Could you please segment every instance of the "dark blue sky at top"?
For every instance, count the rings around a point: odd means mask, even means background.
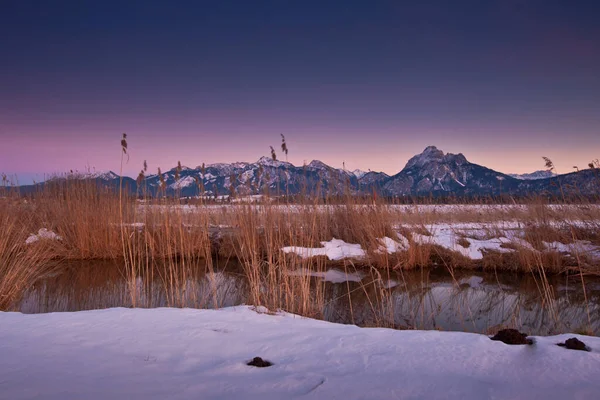
[[[600,149],[600,4],[593,1],[317,1],[24,1],[0,0],[0,136],[10,138],[12,149],[0,153],[0,170],[30,173],[33,160],[36,172],[68,167],[58,148],[43,155],[36,143],[71,143],[93,143],[100,152],[124,130],[141,142],[167,136],[170,142],[179,140],[186,148],[169,147],[166,140],[142,147],[147,157],[166,164],[183,157],[187,162],[253,160],[267,151],[261,150],[278,142],[278,133],[286,133],[296,152],[295,162],[318,157],[335,164],[345,160],[363,160],[354,167],[399,170],[410,155],[433,143],[448,151],[461,151],[475,161],[509,171],[512,167],[491,150],[522,152],[538,158],[540,152],[554,152],[569,163],[592,156],[591,149]],[[88,154],[74,163],[88,162],[102,169],[114,169],[114,164]],[[242,144],[246,152],[229,150],[220,143],[225,137]],[[185,153],[193,146],[204,149],[202,154]],[[164,152],[181,152],[159,158],[158,148]],[[511,169],[530,169],[525,161]],[[381,144],[365,151],[374,142]]]

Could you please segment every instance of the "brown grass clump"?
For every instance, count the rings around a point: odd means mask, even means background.
[[[27,213],[23,212],[21,202],[17,199],[10,199],[2,198],[0,210],[0,310],[9,310],[18,301],[25,290],[38,279],[50,270],[49,253],[49,248],[42,243],[25,244],[29,234],[30,223]]]
[[[114,190],[98,186],[94,181],[78,179],[61,179],[50,183],[33,196],[32,202],[34,206],[33,223],[38,227],[46,227],[54,231],[63,238],[64,249],[59,256],[71,259],[113,259],[122,256],[122,246],[120,240],[120,232],[121,218],[119,206],[119,200]],[[124,210],[125,215],[131,214],[131,205]]]
[[[457,244],[465,248],[471,247],[469,246],[471,245],[470,243],[466,238],[462,237],[457,240]]]

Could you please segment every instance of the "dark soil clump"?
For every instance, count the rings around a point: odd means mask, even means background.
[[[559,343],[557,344],[558,346],[565,347],[570,350],[576,350],[589,351],[591,350],[587,347],[585,343],[581,341],[574,337],[565,341],[565,343]]]
[[[513,345],[529,345],[534,344],[532,340],[527,338],[528,334],[522,333],[515,329],[504,329],[499,331],[498,331],[496,335],[490,338],[491,340],[500,341],[506,344]]]
[[[252,366],[261,368],[268,367],[272,366],[273,365],[270,361],[264,360],[260,357],[255,357],[255,358],[247,363],[248,366]]]

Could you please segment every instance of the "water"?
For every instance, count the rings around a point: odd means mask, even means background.
[[[336,282],[323,282],[323,276],[311,278],[313,290],[321,281],[322,298],[316,305],[320,312],[318,316],[332,322],[356,324],[362,326],[391,326],[399,328],[434,329],[476,332],[492,332],[502,327],[516,327],[530,334],[544,335],[578,331],[590,327],[595,334],[600,334],[600,280],[587,278],[585,296],[579,277],[557,277],[549,280],[550,290],[544,291],[538,278],[531,275],[496,274],[479,272],[455,271],[453,275],[441,268],[392,273],[386,279],[365,272],[353,274],[350,281],[341,281],[339,272],[332,271],[324,276]],[[163,307],[168,306],[202,308],[222,307],[239,305],[249,302],[249,284],[239,265],[233,261],[215,263],[212,273],[203,264],[195,267],[184,276],[172,276],[164,269],[156,268],[149,272],[138,274],[134,281],[126,279],[127,274],[123,266],[109,262],[78,262],[65,265],[61,273],[41,280],[25,294],[17,309],[25,313],[39,313],[88,310],[115,307],[133,307],[131,292],[135,292],[135,307]],[[291,280],[304,278],[291,276]]]

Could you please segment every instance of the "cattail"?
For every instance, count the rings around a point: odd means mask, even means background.
[[[175,173],[175,180],[178,181],[180,177],[180,174],[182,169],[180,161],[178,161]]]
[[[121,142],[121,146],[123,154],[127,155],[127,163],[129,160],[129,155],[127,149],[128,149],[127,138],[127,134],[123,132]]]
[[[256,174],[254,179],[257,190],[260,186],[260,183],[263,173],[264,170],[262,164],[259,164],[259,166]]]
[[[198,176],[195,176],[194,179],[196,186],[199,192],[201,191],[201,182]]]
[[[273,161],[277,161],[277,158],[274,148],[271,146],[270,145],[271,157]]]
[[[288,152],[288,150],[286,142],[285,137],[282,133],[281,135],[282,141],[281,147],[283,154],[284,152],[287,158]]]
[[[235,192],[236,174],[231,174],[230,177],[230,188],[229,186],[230,193],[230,197],[234,197],[235,193]]]
[[[127,154],[127,145],[128,147],[127,140],[127,134],[125,133],[123,133],[122,136],[121,144],[122,150],[124,154]]]
[[[164,189],[166,186],[165,180],[163,175],[162,174],[160,167],[158,168],[158,172],[160,183],[160,188],[164,190]]]
[[[555,167],[554,166],[553,162],[547,157],[543,157],[545,156],[542,157],[545,162],[545,168],[549,170],[549,171],[553,171]]]
[[[206,174],[205,163],[202,163],[201,170],[203,177]]]
[[[143,171],[146,172],[147,172],[148,168],[146,160],[144,160],[143,165]]]
[[[136,180],[136,181],[139,187],[142,184],[145,177],[144,172],[144,170],[141,170]]]

